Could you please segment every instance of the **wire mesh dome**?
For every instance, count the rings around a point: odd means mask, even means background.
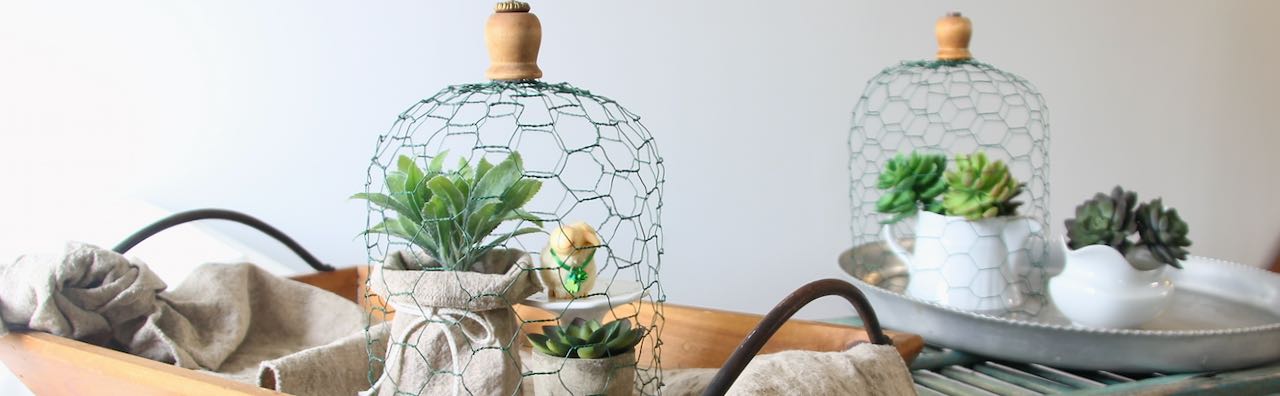
[[[503,208],[502,197],[478,197],[485,181],[508,162],[519,172],[516,184],[538,184],[534,193],[485,235],[475,235],[464,219],[461,235],[436,232],[430,227],[476,215],[466,203],[454,218],[432,218],[424,202],[419,230],[400,233],[377,230],[384,222],[398,222],[406,215],[370,199],[366,240],[370,262],[387,263],[393,257],[422,257],[448,264],[442,257],[463,257],[432,247],[449,244],[448,238],[472,240],[474,245],[494,248],[480,262],[508,249],[525,254],[497,284],[485,289],[470,282],[469,262],[423,268],[402,287],[377,275],[378,271],[391,273],[389,264],[372,270],[366,293],[371,300],[387,300],[386,304],[370,304],[370,381],[380,394],[429,394],[438,390],[458,394],[520,394],[532,383],[561,385],[574,392],[576,377],[558,360],[554,367],[535,367],[520,348],[559,323],[567,328],[574,318],[590,319],[593,327],[615,319],[634,326],[635,353],[603,375],[609,385],[623,384],[642,394],[657,394],[661,383],[659,330],[662,324],[661,305],[665,298],[659,279],[663,251],[661,219],[664,167],[653,138],[637,116],[613,100],[564,83],[554,84],[537,81],[536,41],[532,60],[508,63],[492,52],[491,82],[450,86],[410,106],[379,139],[369,169],[365,197],[411,195],[415,186],[398,187],[407,174],[424,173],[420,183],[436,190],[427,179],[433,174],[462,186],[472,176],[473,190],[462,189],[462,201]],[[560,285],[544,284],[547,275],[570,269],[568,256],[551,248],[558,235],[566,236],[583,222],[599,239],[574,244],[569,256],[588,250],[582,263],[584,283],[572,285],[583,288],[557,301],[551,295]],[[453,288],[460,306],[443,308],[429,302],[422,289]],[[515,12],[538,23],[523,3],[501,3],[490,24]],[[397,322],[408,310],[417,322],[401,325],[393,323],[388,335],[379,334],[377,324],[393,311]],[[543,309],[513,309],[496,316],[483,309],[522,304]],[[422,329],[434,326],[444,336],[433,342],[424,342]],[[426,168],[414,171],[409,164],[420,164]],[[503,370],[517,378],[500,378]],[[587,358],[584,348],[573,352]]]
[[[937,284],[936,298],[925,299],[980,310],[1036,314],[1045,301],[1043,264],[1047,258],[1044,227],[1049,221],[1049,112],[1040,93],[1025,79],[972,59],[968,53],[968,19],[953,13],[939,22],[939,60],[907,61],[887,68],[870,79],[853,112],[850,139],[850,165],[851,226],[854,247],[887,242],[883,223],[889,217],[877,212],[877,202],[888,192],[877,185],[883,168],[897,155],[914,153],[942,154],[950,158],[956,155],[982,152],[993,161],[1003,161],[1014,178],[1026,184],[1017,213],[1035,221],[1026,225],[1031,235],[1027,242],[1009,250],[1010,260],[1025,264],[998,269],[1008,287],[973,287],[981,282],[975,274],[991,270],[960,246],[979,245],[1000,235],[977,235],[961,242],[936,240],[939,235],[918,235],[917,221],[901,221],[892,226],[892,234],[916,244],[916,261],[924,261],[919,255],[922,244],[946,243],[946,263],[921,263],[912,269],[912,283],[933,282]],[[955,29],[962,29],[957,39]]]

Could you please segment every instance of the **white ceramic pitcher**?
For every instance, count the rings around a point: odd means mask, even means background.
[[[881,235],[889,249],[907,265],[910,275],[907,294],[920,299],[972,311],[998,311],[1014,309],[1023,303],[1025,290],[1019,279],[1030,270],[1031,263],[1028,243],[1030,236],[1041,229],[1039,223],[1029,218],[1009,216],[972,221],[956,216],[946,216],[921,210],[916,217],[915,236],[912,252],[902,246],[891,225],[884,225]]]

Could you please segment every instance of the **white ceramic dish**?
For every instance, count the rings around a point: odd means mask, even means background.
[[[562,324],[567,324],[575,318],[582,318],[588,320],[601,320],[613,308],[636,302],[644,295],[645,291],[641,285],[632,281],[616,280],[610,284],[606,282],[597,282],[592,291],[588,296],[571,300],[549,300],[545,292],[539,292],[522,301],[521,304],[541,309],[552,313],[558,316]]]
[[[1242,368],[1280,360],[1280,275],[1240,264],[1194,256],[1183,263],[1185,269],[1166,272],[1175,286],[1171,304],[1162,316],[1135,329],[1110,329],[1075,326],[1050,303],[1036,313],[980,314],[917,299],[903,294],[910,280],[906,268],[882,242],[855,247],[842,254],[839,261],[841,268],[851,275],[873,305],[880,321],[885,327],[920,334],[930,343],[1000,359],[1049,365],[1062,368],[1132,372],[1193,372]]]
[[[1165,265],[1159,265],[1147,270],[1138,270],[1116,249],[1103,245],[1091,245],[1072,250],[1063,239],[1059,243],[1066,257],[1063,272],[1049,280],[1048,290],[1055,307],[1076,325],[1083,327],[1118,328],[1136,328],[1162,315],[1170,306],[1175,288],[1168,274],[1179,270]]]

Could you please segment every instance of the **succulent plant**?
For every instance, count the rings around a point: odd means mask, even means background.
[[[1159,261],[1177,268],[1182,268],[1179,261],[1186,259],[1188,252],[1185,248],[1191,245],[1191,241],[1187,237],[1189,227],[1180,217],[1175,209],[1165,209],[1161,199],[1158,198],[1138,206],[1136,212],[1136,220],[1140,237],[1138,247],[1148,249],[1153,257]]]
[[[1105,245],[1114,248],[1122,254],[1126,253],[1132,244],[1127,238],[1138,230],[1134,211],[1137,199],[1136,193],[1128,191],[1117,185],[1110,194],[1098,193],[1091,199],[1077,206],[1075,210],[1076,217],[1065,221],[1069,248],[1076,249],[1091,245]]]
[[[960,154],[955,157],[956,169],[945,174],[947,188],[942,200],[942,206],[946,215],[961,216],[971,220],[978,220],[1000,216],[1014,215],[1021,202],[1012,200],[1023,191],[1024,186],[1013,178],[1004,162],[1000,161],[989,162],[984,152],[978,152],[971,155]]]
[[[528,339],[535,350],[546,355],[572,358],[595,359],[625,354],[631,351],[645,337],[646,329],[639,326],[632,328],[629,320],[625,319],[618,320],[602,325],[594,320],[587,321],[576,317],[568,326],[543,326],[544,334],[528,334]]]
[[[946,165],[946,157],[938,154],[921,154],[913,152],[908,156],[898,154],[888,162],[879,177],[877,186],[881,189],[887,190],[875,204],[878,212],[894,215],[881,223],[887,224],[897,222],[916,213],[919,208],[938,213],[942,212],[941,203],[935,199],[946,190],[947,186],[943,178]]]
[[[365,233],[395,236],[416,245],[449,270],[464,270],[489,251],[515,236],[541,231],[541,222],[536,216],[521,209],[540,190],[541,182],[523,177],[522,160],[518,153],[514,152],[496,166],[483,159],[473,169],[465,158],[460,159],[457,171],[444,171],[443,165],[447,152],[434,157],[426,169],[422,169],[408,156],[399,156],[396,170],[388,172],[385,181],[389,194],[375,193],[357,193],[351,198],[367,200],[372,206],[397,214],[369,228]],[[528,221],[538,226],[521,228],[486,240],[501,223],[510,220]],[[418,271],[424,268],[405,268]]]

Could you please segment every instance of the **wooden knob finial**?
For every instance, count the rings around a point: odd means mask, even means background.
[[[505,1],[497,4],[485,27],[485,39],[492,65],[486,70],[486,77],[492,80],[511,81],[540,79],[543,74],[537,64],[537,59],[540,48],[542,31],[539,19],[531,13],[529,4],[517,1]]]
[[[938,43],[937,59],[947,61],[959,61],[973,59],[969,49],[969,45],[972,32],[972,27],[970,19],[963,16],[958,12],[951,12],[937,21],[935,31]]]

